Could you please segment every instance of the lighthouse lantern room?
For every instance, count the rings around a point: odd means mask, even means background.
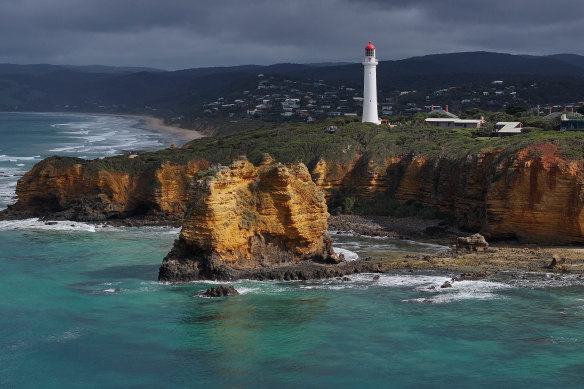
[[[362,122],[369,122],[379,124],[380,122],[378,117],[377,104],[376,72],[376,68],[378,61],[375,55],[375,47],[370,40],[365,49],[365,57],[362,63],[364,66],[364,83],[363,106]]]

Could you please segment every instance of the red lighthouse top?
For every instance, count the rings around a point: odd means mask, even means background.
[[[375,47],[370,40],[369,43],[366,47],[365,49],[368,50],[374,50],[375,48]]]

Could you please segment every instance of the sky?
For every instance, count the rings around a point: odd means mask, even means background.
[[[430,54],[469,51],[486,51],[536,55],[565,53],[584,54],[584,0],[556,0],[552,2],[534,0],[204,0],[0,0],[0,63],[32,64],[39,63],[82,65],[144,66],[172,70],[199,67],[251,64],[341,62],[360,62],[366,44],[372,39],[380,60],[390,60]]]

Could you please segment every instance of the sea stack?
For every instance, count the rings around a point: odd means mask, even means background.
[[[286,165],[274,162],[269,156],[265,156],[258,168],[246,160],[235,161],[228,167],[217,168],[207,177],[194,180],[189,195],[189,199],[181,233],[172,250],[164,259],[159,271],[159,281],[187,281],[203,279],[219,279],[224,280],[249,277],[257,269],[274,268],[293,265],[306,261],[335,264],[338,260],[332,249],[330,238],[326,234],[328,213],[324,195],[312,181],[308,169],[301,163]]]

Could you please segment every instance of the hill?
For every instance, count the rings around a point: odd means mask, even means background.
[[[164,71],[156,69],[96,66],[20,65],[0,64],[0,110],[47,111],[73,111],[152,114],[169,120],[173,119],[185,126],[190,126],[195,119],[209,116],[204,105],[222,97],[219,105],[228,105],[239,99],[239,110],[229,109],[222,115],[211,112],[213,116],[238,118],[257,105],[262,96],[275,94],[291,97],[302,97],[326,93],[315,86],[324,84],[331,97],[329,103],[317,101],[317,105],[331,106],[320,114],[325,117],[329,111],[359,112],[358,105],[352,104],[352,97],[359,97],[362,84],[362,64],[294,64],[286,63],[267,66],[249,65]],[[394,61],[381,61],[378,68],[379,101],[393,105],[393,111],[408,114],[423,110],[424,105],[449,105],[454,111],[474,107],[495,110],[511,105],[562,105],[584,101],[584,57],[571,54],[562,54],[547,56],[532,56],[482,52],[429,55]],[[258,78],[260,74],[274,80],[265,91],[259,91]],[[490,84],[495,80],[505,80],[505,85],[498,89]],[[281,111],[273,111],[274,115],[260,119],[277,120]],[[284,84],[292,82],[301,87]],[[352,93],[341,92],[348,88]]]

